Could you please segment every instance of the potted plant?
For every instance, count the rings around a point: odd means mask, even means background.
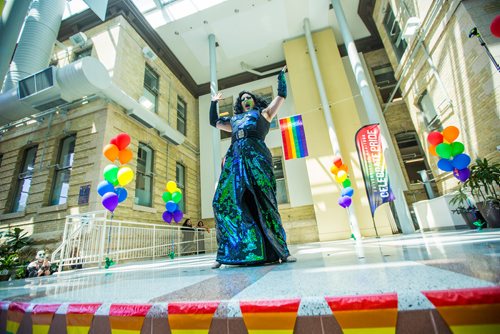
[[[498,191],[496,190],[500,188],[500,163],[492,163],[485,158],[483,159],[478,158],[473,166],[470,168],[471,172],[469,179],[463,184],[470,189],[476,201],[476,205],[490,228],[500,227],[500,200]]]
[[[483,218],[482,218],[480,213],[476,207],[472,204],[467,195],[464,191],[464,187],[460,187],[454,197],[450,200],[450,204],[454,207],[451,211],[456,214],[460,214],[468,226],[472,229],[476,229],[477,225],[473,223],[478,221],[483,222]]]

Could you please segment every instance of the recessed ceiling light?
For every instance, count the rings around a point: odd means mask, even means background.
[[[179,35],[179,32],[177,31],[174,32],[175,35]]]
[[[206,20],[203,21],[204,24],[208,24],[208,21]]]
[[[235,14],[236,13],[239,13],[239,9],[234,9]]]

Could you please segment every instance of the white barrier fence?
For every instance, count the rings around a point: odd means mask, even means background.
[[[67,216],[61,245],[52,253],[51,262],[57,264],[59,272],[64,268],[76,268],[96,266],[100,268],[105,264],[106,258],[112,259],[116,263],[126,260],[153,259],[159,257],[180,256],[216,252],[216,246],[215,231],[209,232],[205,229],[193,228],[186,228],[180,225],[154,224],[114,220],[108,219],[106,211],[99,211],[82,214]]]

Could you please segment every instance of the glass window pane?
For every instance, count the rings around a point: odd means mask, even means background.
[[[185,135],[186,133],[186,114],[187,110],[186,106],[186,102],[179,97],[178,96],[177,109],[177,130]]]
[[[185,212],[185,195],[186,197],[185,190],[185,168],[182,164],[178,163],[176,165],[176,182],[178,187],[182,192],[183,196],[181,201],[178,204],[180,210],[184,212]]]
[[[68,193],[69,189],[69,183],[74,156],[74,150],[75,146],[76,136],[72,135],[63,139],[60,145],[59,157],[58,162],[55,168],[54,181],[51,193],[50,205],[56,205],[63,204],[67,202]]]
[[[135,199],[134,203],[138,205],[147,206],[152,207],[152,203],[153,175],[152,171],[153,169],[153,150],[148,146],[139,142],[136,175],[136,184]]]
[[[18,176],[17,188],[16,188],[12,206],[12,212],[17,212],[22,211],[25,209],[27,202],[33,174],[34,170],[37,148],[36,146],[26,150],[24,160],[22,163],[22,167]]]

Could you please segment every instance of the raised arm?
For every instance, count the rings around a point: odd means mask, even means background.
[[[218,116],[217,109],[217,105],[218,101],[222,99],[222,93],[220,92],[219,91],[216,95],[212,96],[209,115],[210,117],[210,125],[211,125],[223,131],[230,132],[232,132],[231,126],[229,121],[227,120],[223,120]]]
[[[272,101],[267,108],[263,110],[262,114],[266,119],[267,121],[271,122],[278,112],[279,108],[283,105],[287,96],[287,90],[285,74],[286,68],[286,64],[278,75],[278,93],[276,97]]]

